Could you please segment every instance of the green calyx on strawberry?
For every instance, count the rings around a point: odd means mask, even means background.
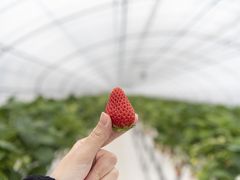
[[[109,99],[106,106],[105,112],[111,117],[113,128],[116,131],[125,131],[133,127],[136,123],[135,112],[130,102],[124,92],[120,87],[117,87],[113,89],[109,97]]]

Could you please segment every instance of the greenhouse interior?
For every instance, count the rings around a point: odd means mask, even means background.
[[[0,7],[0,180],[19,180],[31,175],[39,175],[57,180],[167,180],[240,180],[240,28],[240,0],[212,0],[83,0],[0,0]],[[138,117],[138,121],[135,126],[108,144],[102,144],[91,156],[91,165],[85,175],[74,175],[68,172],[75,165],[67,165],[64,160],[74,148],[75,142],[84,142],[79,151],[91,145],[84,138],[88,140],[99,120],[101,114],[105,109],[110,93],[114,87],[122,87]],[[106,161],[101,163],[110,169],[103,175],[90,176],[101,162],[97,158],[100,151],[114,154],[117,162],[114,166]],[[60,163],[66,168],[58,174],[57,169]],[[66,178],[62,173],[71,174],[74,178]],[[84,159],[90,155],[78,157]]]

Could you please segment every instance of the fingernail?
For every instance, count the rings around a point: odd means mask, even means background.
[[[138,121],[138,114],[135,114],[135,123],[134,121],[135,125]]]
[[[109,119],[107,114],[103,112],[102,111],[100,118],[100,122],[102,125],[107,127],[108,125]]]

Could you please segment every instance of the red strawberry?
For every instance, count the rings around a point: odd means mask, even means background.
[[[109,97],[108,103],[107,103],[105,111],[111,118],[113,126],[113,129],[119,131],[124,131],[131,128],[135,125],[135,113],[133,108],[124,92],[120,87],[117,87],[113,89]]]

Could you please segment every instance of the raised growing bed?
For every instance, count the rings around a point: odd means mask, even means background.
[[[231,180],[240,174],[240,107],[228,107],[217,105],[200,104],[166,100],[141,97],[130,97],[131,102],[146,126],[156,129],[158,133],[155,140],[156,146],[162,150],[170,150],[172,154],[180,159],[181,163],[190,165],[195,175],[199,179],[218,179]],[[81,97],[71,97],[61,100],[53,100],[45,99],[40,97],[30,103],[18,102],[12,99],[0,108],[0,179],[19,179],[27,174],[38,173],[45,173],[54,157],[56,151],[70,147],[75,140],[86,135],[90,129],[94,126],[99,115],[104,109],[107,97],[104,95],[101,96]]]

